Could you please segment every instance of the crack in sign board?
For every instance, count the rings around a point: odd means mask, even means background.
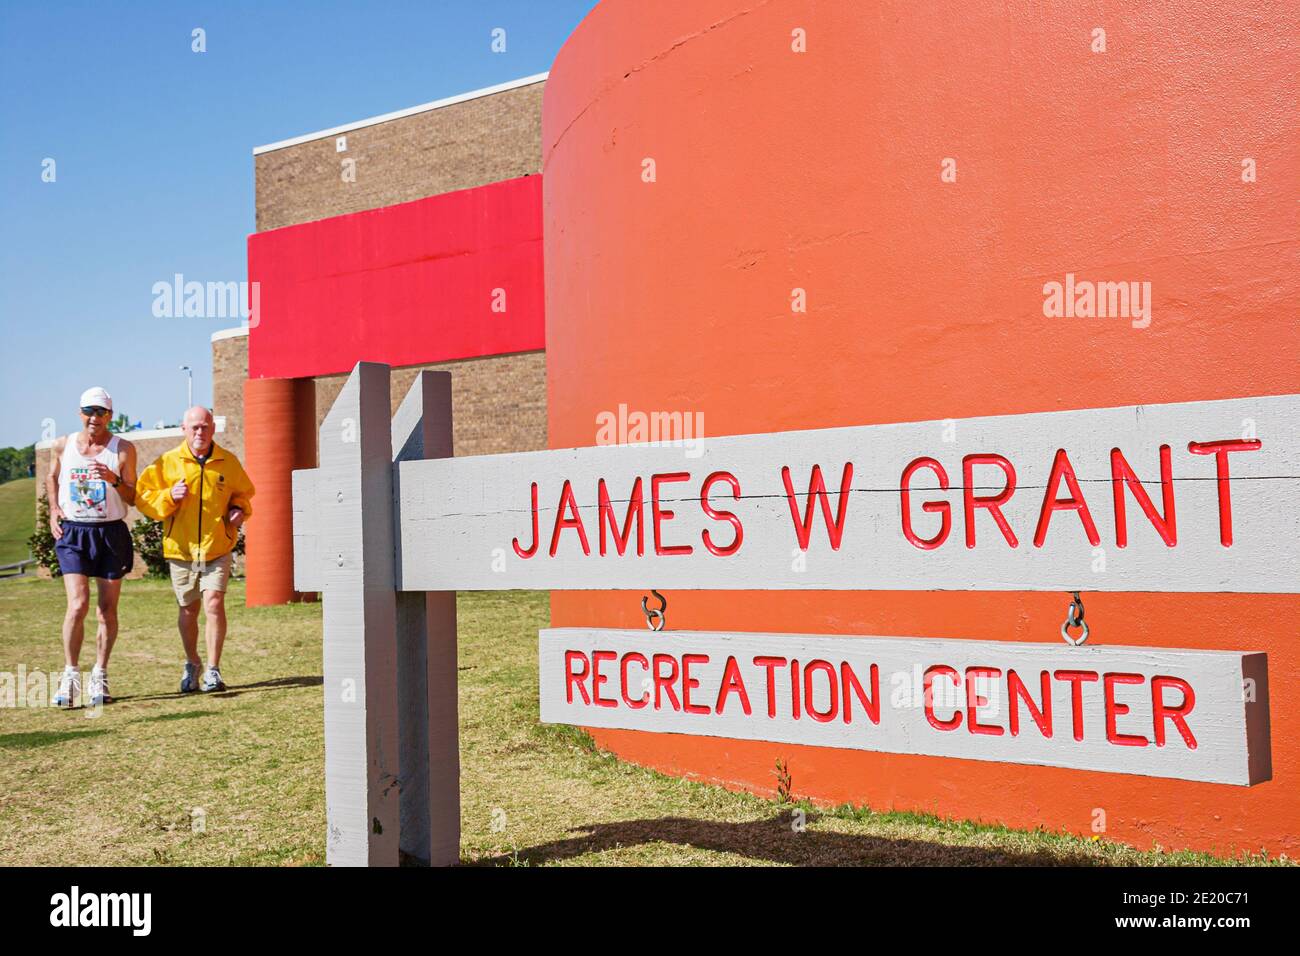
[[[558,628],[539,631],[540,716],[543,722],[1007,762],[1251,786],[1272,779],[1266,655],[1258,652],[1048,644],[967,640],[727,632],[658,632],[589,628]]]
[[[873,425],[704,439],[690,458],[674,447],[610,446],[408,462],[400,464],[401,582],[405,590],[508,589],[709,589],[1202,591],[1295,594],[1300,582],[1300,395],[1012,415],[938,422]],[[295,534],[314,525],[311,514],[295,515]]]

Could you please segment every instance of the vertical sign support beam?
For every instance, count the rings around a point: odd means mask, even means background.
[[[333,865],[397,865],[399,861],[398,713],[392,456],[389,366],[364,362],[357,365],[321,426],[317,496],[320,534],[317,558],[324,599],[324,721],[326,760],[327,864]]]
[[[458,734],[456,592],[405,592],[401,591],[400,492],[400,462],[453,456],[451,373],[421,371],[392,421],[393,481],[396,604],[397,686],[400,739],[400,851],[402,862],[415,865],[451,865],[459,860],[460,819]]]

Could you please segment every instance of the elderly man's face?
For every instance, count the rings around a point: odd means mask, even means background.
[[[214,429],[214,424],[212,416],[206,409],[195,408],[188,411],[183,420],[183,431],[190,448],[197,455],[206,454],[209,450],[213,439]]]

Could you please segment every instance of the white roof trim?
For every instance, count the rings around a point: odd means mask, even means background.
[[[231,328],[215,331],[211,336],[211,342],[215,342],[226,339],[247,336],[249,333],[249,326],[243,326],[239,327]]]
[[[549,75],[548,71],[457,95],[413,107],[377,116],[328,129],[256,147],[252,151],[255,156],[264,153],[342,134],[347,132],[489,95],[545,81]]]
[[[162,429],[135,430],[130,432],[120,433],[119,437],[124,438],[133,442],[142,440],[168,438],[174,438],[179,439],[183,437],[182,427],[176,426]],[[226,429],[226,416],[214,416],[214,433],[224,433]],[[45,450],[53,447],[55,440],[43,440],[35,444],[35,450]]]

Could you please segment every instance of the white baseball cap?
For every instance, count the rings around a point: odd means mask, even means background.
[[[81,394],[78,408],[91,407],[101,407],[112,410],[113,406],[111,397],[107,391],[101,387],[92,387]]]

